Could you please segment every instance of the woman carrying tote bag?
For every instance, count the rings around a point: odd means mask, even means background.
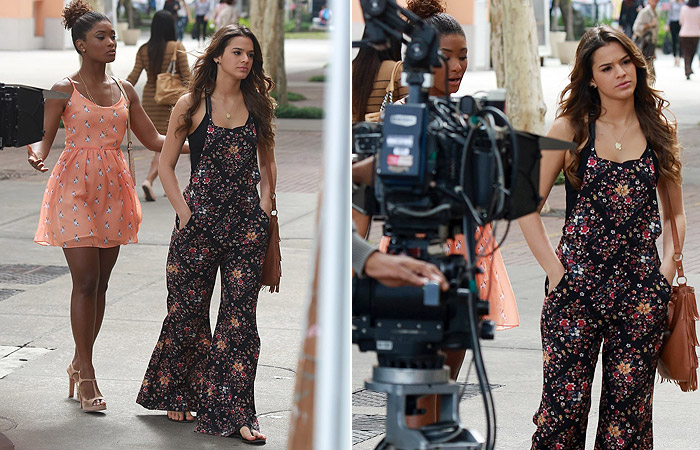
[[[142,71],[146,69],[147,79],[143,89],[142,102],[144,109],[160,134],[166,134],[172,105],[162,105],[155,102],[156,82],[158,74],[166,72],[173,55],[176,55],[175,70],[182,80],[189,80],[190,72],[186,51],[182,43],[176,40],[175,22],[172,14],[166,10],[160,10],[154,14],[151,24],[151,35],[149,41],[140,47],[137,53],[134,66],[127,79],[132,85],[136,84]],[[159,153],[153,157],[147,176],[141,185],[147,201],[155,201],[155,195],[151,185],[158,176]]]

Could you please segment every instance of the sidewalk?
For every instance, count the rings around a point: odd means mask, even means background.
[[[72,357],[73,345],[69,316],[71,281],[62,252],[56,248],[44,248],[32,243],[42,195],[48,175],[36,173],[27,163],[24,149],[6,149],[0,153],[0,345],[0,431],[13,441],[17,450],[146,449],[207,449],[244,447],[239,441],[193,433],[194,425],[169,422],[163,412],[148,411],[134,402],[166,312],[165,262],[175,215],[158,181],[155,185],[157,202],[142,202],[143,221],[139,234],[139,244],[124,246],[111,278],[104,324],[95,348],[95,364],[98,381],[109,406],[105,413],[84,414],[76,402],[68,399],[65,368]],[[280,294],[260,293],[257,319],[262,344],[256,381],[256,405],[262,431],[268,436],[267,450],[285,449],[300,345],[310,285],[309,278],[323,149],[321,120],[279,120],[276,142],[283,273]],[[48,88],[61,77],[77,70],[77,55],[72,51],[0,52],[0,81]],[[289,90],[306,95],[310,106],[323,106],[323,83],[309,85],[306,78],[294,79],[294,73],[321,73],[329,50],[326,41],[288,43]],[[131,69],[137,47],[120,44],[112,71],[124,79]],[[143,180],[153,154],[136,142],[135,156],[137,180]],[[176,170],[183,188],[189,176],[189,158],[183,155]],[[52,167],[61,152],[63,137],[59,132],[47,165]],[[218,283],[212,301],[212,323],[216,320],[220,293]],[[135,88],[141,92],[145,78],[144,72]],[[195,48],[185,39],[187,49]]]
[[[520,316],[520,327],[496,333],[495,340],[482,342],[486,370],[492,389],[497,419],[497,433],[496,450],[521,450],[529,448],[534,427],[532,418],[538,407],[542,388],[542,358],[539,327],[539,320],[542,307],[544,274],[529,250],[517,224],[512,224],[502,252],[516,297]],[[700,137],[700,77],[686,81],[681,68],[673,67],[673,58],[660,54],[655,66],[658,76],[657,89],[662,90],[679,122],[679,139],[683,147],[684,198],[688,225],[684,250],[684,266],[691,286],[700,284]],[[654,400],[654,424],[655,448],[662,450],[700,449],[700,434],[696,421],[700,414],[700,392],[682,393],[676,385],[656,384]],[[364,389],[364,380],[371,376],[371,367],[376,364],[376,354],[360,353],[353,345],[353,450],[372,450],[383,437],[385,409],[380,396]],[[477,381],[473,369],[467,381],[468,361],[463,366],[458,381],[469,384],[460,406],[461,420],[464,426],[485,435],[484,407],[475,385]],[[564,86],[570,68],[548,59],[541,71],[545,102],[548,108],[547,129],[553,121],[556,97]],[[554,186],[549,203],[554,210],[543,219],[554,246],[559,241],[565,206],[564,186]],[[463,93],[496,88],[494,72],[468,72],[462,84]],[[601,375],[600,369],[596,374],[586,449],[593,449]]]

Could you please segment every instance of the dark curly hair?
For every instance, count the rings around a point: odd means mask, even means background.
[[[457,20],[452,16],[446,13],[446,10],[441,0],[407,0],[407,9],[416,14],[435,29],[439,35],[451,35],[456,34],[466,37],[464,30]]]
[[[85,40],[87,33],[98,23],[104,21],[110,22],[107,16],[101,13],[93,11],[90,6],[81,0],[74,0],[64,8],[62,14],[64,27],[71,30],[71,36],[74,47],[79,54],[81,54],[76,43],[78,39]]]
[[[189,90],[192,100],[192,104],[184,114],[184,123],[177,128],[176,132],[187,131],[192,127],[192,116],[199,107],[203,99],[203,94],[212,95],[216,86],[217,66],[214,59],[222,55],[230,40],[240,36],[249,38],[253,42],[254,52],[252,68],[247,77],[241,81],[241,89],[245,103],[255,122],[258,142],[264,154],[274,151],[274,131],[272,122],[274,117],[274,102],[268,93],[275,87],[272,79],[265,75],[263,68],[263,58],[260,43],[248,27],[237,25],[227,25],[216,32],[203,54],[199,56],[193,67]]]
[[[598,91],[590,85],[593,75],[593,54],[600,48],[614,42],[618,43],[624,48],[636,68],[637,82],[634,92],[634,105],[636,114],[642,129],[659,162],[659,170],[662,177],[679,184],[681,180],[681,163],[678,156],[679,148],[675,125],[669,122],[664,113],[668,106],[668,102],[660,96],[660,92],[649,86],[646,62],[638,47],[621,31],[608,26],[598,26],[587,31],[582,38],[576,50],[575,63],[570,75],[570,82],[561,93],[557,116],[563,116],[568,118],[574,131],[574,141],[581,147],[589,138],[588,124],[601,116],[601,101]],[[581,181],[578,177],[577,172],[580,160],[580,150],[571,150],[571,163],[564,169],[567,177],[576,189],[580,189]]]

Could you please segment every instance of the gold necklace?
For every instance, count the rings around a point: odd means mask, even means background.
[[[614,145],[616,150],[618,151],[622,151],[622,144],[621,142],[624,137],[634,121],[633,121],[626,127],[622,135],[619,139],[615,136],[613,132],[611,130],[611,135],[615,138],[615,142]],[[603,121],[601,122],[605,123],[614,128],[613,124]]]
[[[80,79],[84,86],[89,99],[91,100],[91,102],[98,106],[100,106],[94,99],[89,90],[87,84],[82,77],[82,76],[79,70],[78,73]],[[113,92],[111,86],[111,82],[110,84],[110,98],[111,102],[110,106],[114,105]]]
[[[230,120],[231,116],[230,112],[226,109],[225,104],[226,103],[222,100],[220,100],[222,108],[225,110],[226,114],[226,118]],[[233,111],[233,108],[237,102],[235,100],[231,108]],[[219,100],[216,101],[219,102]]]

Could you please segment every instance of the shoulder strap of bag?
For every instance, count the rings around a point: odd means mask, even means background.
[[[175,46],[173,49],[170,61],[166,70],[167,73],[170,73],[174,75],[176,72],[177,63],[178,41],[168,41],[166,47],[166,51],[171,42],[175,44]]]
[[[676,264],[677,279],[679,286],[687,284],[687,280],[684,275],[684,271],[682,262],[683,258],[683,255],[681,250],[676,221],[670,195],[665,187],[664,192],[669,213],[671,217],[671,226],[674,248],[674,252],[673,259]]]
[[[402,71],[402,65],[403,67],[402,61],[397,61],[392,70],[392,71],[389,82],[386,88],[386,92],[389,93],[393,93],[395,89],[395,85],[398,74]]]
[[[126,121],[127,129],[127,155],[129,168],[134,186],[136,185],[135,175],[135,171],[133,155],[133,147],[131,131],[130,126],[130,104],[129,99],[124,89],[120,79],[113,77],[118,86],[127,103],[127,123]]]

